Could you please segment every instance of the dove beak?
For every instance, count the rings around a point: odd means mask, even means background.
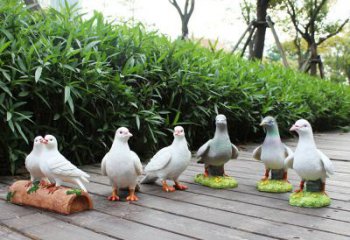
[[[180,132],[179,131],[175,131],[174,134],[174,135],[179,136],[180,134]]]
[[[263,126],[267,125],[267,122],[263,120],[263,121],[258,125]]]
[[[47,139],[43,139],[42,141],[41,139],[41,143],[46,144],[48,143],[48,140]]]
[[[290,129],[290,131],[297,131],[300,127],[299,126],[294,124]]]
[[[133,135],[129,132],[128,134],[127,132],[127,136],[132,137]]]

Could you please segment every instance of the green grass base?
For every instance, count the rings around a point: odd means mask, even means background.
[[[290,192],[293,188],[292,184],[289,183],[289,182],[282,180],[269,180],[271,179],[264,181],[260,181],[257,183],[257,187],[258,191],[264,192],[279,193]]]
[[[305,192],[293,193],[291,194],[289,200],[289,204],[293,206],[303,207],[310,208],[317,208],[324,207],[330,205],[331,201],[331,200],[328,196],[323,193],[319,192],[307,192],[303,191]]]
[[[238,186],[238,182],[232,177],[224,176],[225,177],[218,176],[212,177],[204,177],[204,174],[197,174],[194,180],[195,182],[208,187],[213,188],[219,189],[234,188]]]

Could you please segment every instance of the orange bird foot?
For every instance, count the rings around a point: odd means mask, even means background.
[[[25,187],[30,187],[33,183],[34,182],[30,181],[26,184],[25,183]]]
[[[303,189],[299,189],[297,190],[293,191],[296,193],[303,192]]]
[[[140,199],[135,195],[130,195],[126,197],[126,200],[129,201],[137,201]]]
[[[209,177],[209,173],[208,172],[204,172],[203,176],[205,177]]]
[[[180,184],[175,184],[174,187],[176,190],[186,190],[189,188],[187,186]]]
[[[175,188],[170,186],[163,186],[162,189],[163,191],[168,192],[174,192],[175,190]]]
[[[41,187],[46,187],[50,185],[52,183],[47,182],[43,180],[41,180],[39,184]]]
[[[109,201],[119,201],[120,197],[119,199],[119,196],[112,196],[114,195],[110,196],[107,198]]]
[[[267,181],[268,179],[268,177],[264,177],[260,180],[263,181]]]
[[[324,191],[322,191],[322,195],[323,193],[326,197],[327,196],[329,195]]]
[[[60,186],[55,186],[51,187],[52,186],[48,187],[48,193],[51,194],[52,194],[61,188]]]

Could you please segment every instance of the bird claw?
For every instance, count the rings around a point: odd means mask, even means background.
[[[268,177],[264,177],[260,180],[263,181],[267,181],[268,179]]]
[[[186,190],[189,188],[187,186],[180,184],[175,184],[174,187],[176,190]]]
[[[163,188],[163,191],[168,192],[174,192],[175,190],[175,188],[170,186],[163,186],[162,190]]]
[[[61,188],[60,186],[55,186],[51,187],[52,186],[48,187],[48,193],[51,194],[52,194]]]
[[[33,183],[34,182],[30,181],[26,184],[25,183],[25,187],[27,187],[27,188],[31,186]]]
[[[303,189],[299,189],[297,190],[293,191],[296,193],[304,192],[303,191]]]
[[[39,183],[40,186],[42,187],[46,187],[50,185],[50,183],[44,180],[41,180]]]
[[[126,197],[126,200],[129,201],[138,201],[139,200],[137,196],[135,195],[130,195]]]
[[[119,201],[119,196],[109,196],[108,199],[110,201]]]

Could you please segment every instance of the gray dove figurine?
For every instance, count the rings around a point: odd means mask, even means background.
[[[285,159],[289,156],[293,154],[292,150],[284,144],[282,142],[280,138],[278,126],[276,119],[270,116],[266,116],[259,125],[262,126],[266,129],[266,136],[263,144],[256,148],[253,152],[253,157],[258,160],[260,160],[264,163],[265,167],[265,174],[262,180],[267,180],[269,177],[269,172],[272,170],[279,170],[283,169],[283,180],[287,180],[287,173],[288,167],[284,163]]]
[[[190,162],[191,158],[191,152],[189,151],[183,127],[177,125],[174,129],[174,139],[171,145],[167,147],[163,148],[156,153],[145,168],[146,174],[145,178],[140,182],[144,184],[149,183],[153,183],[159,178],[162,183],[162,189],[167,192],[172,192],[176,190],[186,190],[188,187],[179,183],[178,179],[181,173],[186,169]],[[168,186],[166,180],[173,180],[175,184],[174,187]]]
[[[235,145],[232,144],[229,137],[227,127],[227,121],[225,116],[221,114],[217,115],[215,120],[216,128],[214,137],[208,141],[202,146],[198,150],[196,155],[199,159],[198,163],[204,163],[205,167],[204,175],[205,177],[212,176],[225,176],[224,169],[224,164],[231,159],[237,159],[239,152]]]
[[[42,172],[39,164],[42,157],[43,148],[44,148],[42,141],[45,139],[41,136],[36,136],[33,143],[33,148],[31,152],[27,156],[25,160],[25,166],[28,171],[30,174],[30,182],[26,185],[29,186],[35,181],[40,181],[40,185],[45,185],[48,181],[48,180]]]
[[[142,174],[142,165],[139,158],[135,152],[131,151],[128,144],[128,140],[132,135],[127,128],[123,127],[119,127],[116,132],[114,140],[110,151],[106,154],[102,160],[101,165],[102,174],[108,176],[110,180],[113,189],[112,194],[107,200],[114,201],[119,201],[118,190],[122,188],[128,188],[129,194],[125,200],[132,201],[136,201],[139,199],[135,194],[135,190],[137,183],[137,177]]]
[[[299,134],[299,139],[294,155],[287,158],[286,163],[295,170],[300,177],[301,177],[300,188],[297,192],[303,191],[304,186],[304,182],[309,180],[313,181],[321,179],[322,183],[322,187],[321,191],[325,193],[325,185],[326,177],[334,173],[333,165],[329,158],[325,155],[317,148],[313,137],[313,133],[312,128],[310,124],[307,120],[300,119],[291,127],[290,131],[295,131]]]
[[[57,140],[54,136],[50,135],[46,135],[42,141],[44,145],[44,149],[42,155],[42,159],[39,166],[42,172],[50,181],[52,180],[56,183],[49,185],[49,193],[52,193],[59,189],[63,182],[75,184],[79,186],[83,191],[88,192],[82,182],[89,182],[87,178],[89,178],[88,174],[79,169],[68,160],[59,152]]]

